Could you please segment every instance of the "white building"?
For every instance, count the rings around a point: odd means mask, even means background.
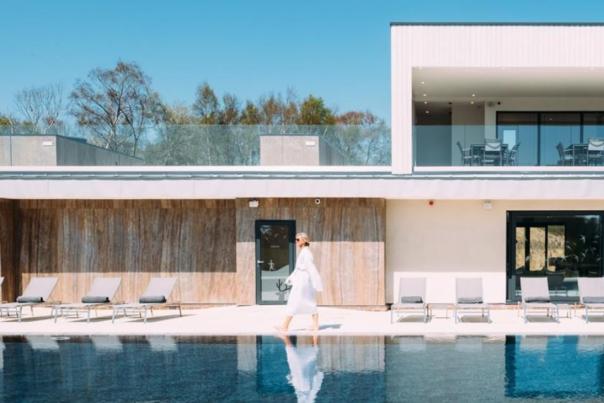
[[[302,230],[309,233],[326,286],[320,302],[329,305],[383,305],[395,301],[400,277],[428,277],[428,301],[445,303],[453,300],[455,276],[483,277],[486,302],[500,303],[517,301],[519,275],[547,276],[553,296],[562,300],[577,299],[577,276],[602,276],[604,197],[604,111],[604,26],[591,24],[391,24],[392,166],[262,166],[58,168],[1,167],[0,196],[6,200],[0,212],[0,250],[5,293],[11,298],[33,274],[59,273],[64,286],[60,300],[76,299],[85,287],[68,288],[68,284],[108,272],[121,272],[132,294],[147,283],[140,278],[154,272],[179,274],[179,298],[186,303],[282,303],[283,295],[275,284],[291,269],[293,233]],[[318,142],[297,140],[296,150],[317,146]],[[126,252],[110,247],[121,241]],[[282,153],[289,149],[283,140]],[[51,256],[48,264],[41,256]]]

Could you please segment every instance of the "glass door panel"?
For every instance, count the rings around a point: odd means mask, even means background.
[[[545,267],[546,246],[545,239],[545,227],[531,227],[529,234],[529,245],[530,245],[528,253],[529,257],[529,271],[534,272],[539,271],[543,271]]]
[[[268,221],[256,221],[256,270],[257,304],[284,304],[287,300],[289,288],[285,285],[285,281],[293,269],[294,261],[294,255],[295,221]]]

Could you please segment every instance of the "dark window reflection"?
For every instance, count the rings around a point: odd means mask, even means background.
[[[597,213],[547,212],[511,212],[509,221],[508,258],[508,299],[515,301],[520,298],[520,276],[547,276],[552,299],[573,301],[578,299],[577,277],[596,277],[602,275],[602,215]]]

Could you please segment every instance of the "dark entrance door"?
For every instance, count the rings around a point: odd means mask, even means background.
[[[286,302],[288,293],[285,281],[294,268],[295,250],[295,220],[258,220],[255,225],[256,241],[256,304],[282,304]]]

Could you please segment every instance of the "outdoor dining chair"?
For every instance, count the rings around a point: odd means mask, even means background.
[[[501,165],[502,159],[502,145],[500,141],[486,141],[484,145],[483,157],[482,161],[482,165]]]
[[[588,143],[587,150],[587,165],[601,165],[604,161],[604,139],[590,138]]]

